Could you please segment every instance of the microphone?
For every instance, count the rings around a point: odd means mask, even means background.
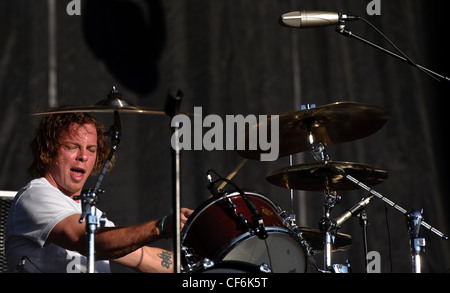
[[[339,217],[335,219],[337,227],[338,226],[339,227],[347,220],[353,216],[358,214],[366,205],[368,205],[371,200],[371,199],[375,196],[371,195],[370,196],[364,199],[363,199],[355,205],[342,215]]]
[[[286,13],[281,16],[279,20],[280,24],[288,27],[303,28],[308,28],[326,26],[339,24],[341,21],[350,20],[359,20],[361,17],[343,14],[335,12],[319,11],[307,11],[297,11]]]

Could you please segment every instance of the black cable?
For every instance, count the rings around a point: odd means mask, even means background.
[[[211,190],[214,184],[218,182],[218,181],[222,181],[226,182],[232,186],[233,186],[236,191],[240,194],[246,204],[252,215],[252,220],[251,225],[257,232],[258,237],[262,239],[267,238],[267,233],[264,226],[263,222],[263,218],[256,207],[253,201],[235,184],[231,180],[221,177],[218,173],[211,169],[207,171],[207,175],[210,176],[208,173],[213,172],[219,179],[210,182],[209,185],[213,185],[207,188]]]
[[[408,63],[412,65],[428,75],[434,79],[438,81],[442,81],[430,73],[425,70],[420,66],[416,63],[403,52],[385,35],[376,27],[371,23],[369,21],[362,17],[358,17],[358,19],[362,20],[363,22],[367,24],[385,39],[394,49],[406,59]]]

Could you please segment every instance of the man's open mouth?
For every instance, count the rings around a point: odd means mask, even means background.
[[[76,172],[81,174],[85,174],[87,172],[83,169],[79,168],[73,168],[69,169],[73,172]]]

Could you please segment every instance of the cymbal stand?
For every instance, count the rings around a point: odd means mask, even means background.
[[[369,187],[350,175],[349,175],[344,171],[331,164],[326,164],[329,162],[321,162],[325,165],[331,169],[356,185],[360,187],[389,205],[406,216],[409,212],[403,208],[390,200],[378,192]],[[447,236],[437,229],[424,221],[421,221],[420,224],[438,236],[445,240],[449,240]]]
[[[290,214],[288,217],[290,227],[296,227],[296,216],[294,212],[294,190],[292,189],[290,189],[290,199],[291,209]],[[293,166],[293,157],[291,154],[289,157],[289,165],[292,166]]]
[[[336,193],[329,188],[328,179],[326,179],[326,188],[324,197],[324,201],[323,208],[324,206],[323,215],[319,223],[319,227],[321,231],[325,233],[324,240],[325,247],[324,254],[324,264],[325,270],[330,271],[334,268],[332,268],[331,257],[332,245],[334,241],[337,229],[336,223],[330,216],[332,208],[341,201],[341,196]]]
[[[111,149],[102,169],[98,177],[94,188],[92,189],[82,190],[80,196],[73,197],[76,200],[81,200],[82,204],[82,213],[79,222],[82,223],[86,217],[87,218],[86,227],[86,232],[88,235],[88,248],[87,271],[89,273],[95,273],[95,236],[99,223],[95,206],[98,201],[98,195],[103,193],[106,191],[99,189],[105,174],[110,164],[114,154],[117,149],[120,142],[121,128],[120,119],[118,111],[114,111],[114,122],[110,130],[109,134],[111,137]]]
[[[324,236],[324,272],[332,272],[333,269],[331,261],[331,256],[332,244],[334,241],[337,229],[336,221],[332,220],[330,216],[332,208],[339,202],[341,198],[336,192],[331,190],[329,186],[329,181],[327,177],[325,184],[326,188],[324,197],[323,212],[323,216],[319,222],[319,227],[321,231],[325,233]],[[314,122],[314,118],[310,120],[307,118],[306,123],[307,129],[309,134],[308,139],[308,143],[310,147],[310,152],[314,158],[316,160],[320,162],[329,160],[328,156],[325,152],[325,147],[322,143],[318,143],[314,141],[314,137],[312,133],[312,126]]]
[[[410,211],[407,216],[408,232],[410,236],[410,240],[412,263],[412,269],[413,273],[421,273],[421,254],[425,248],[425,238],[419,238],[419,234],[421,223],[423,219],[422,215],[422,211]]]

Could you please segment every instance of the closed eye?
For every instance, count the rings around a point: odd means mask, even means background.
[[[97,151],[97,147],[89,147],[88,150],[89,151],[93,153],[96,153]]]

